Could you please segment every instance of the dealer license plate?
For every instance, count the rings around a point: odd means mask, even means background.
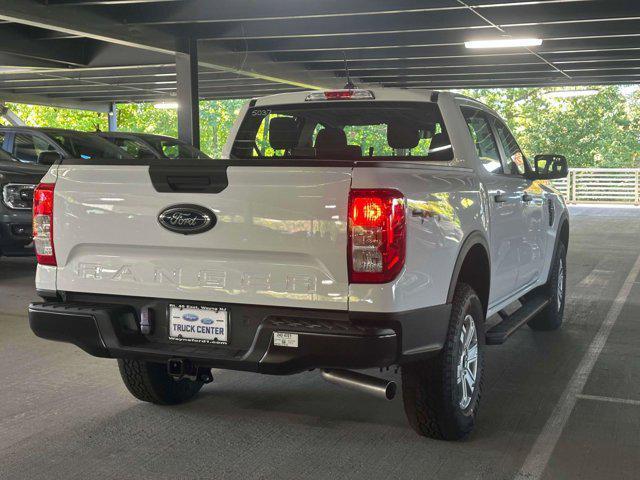
[[[226,308],[210,307],[200,307],[185,305],[169,305],[169,338],[173,340],[205,343],[228,344],[228,312]]]

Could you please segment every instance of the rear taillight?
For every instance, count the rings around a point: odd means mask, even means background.
[[[349,243],[348,248],[349,260],[349,275],[351,283],[386,283],[392,281],[401,271],[405,263],[406,240],[406,228],[405,203],[403,194],[397,190],[383,189],[355,189],[350,191],[349,202]]]
[[[38,263],[42,265],[46,265],[57,266],[53,239],[53,218],[54,192],[55,184],[41,183],[35,189],[33,200],[33,239]]]

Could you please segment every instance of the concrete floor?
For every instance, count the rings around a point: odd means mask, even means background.
[[[139,403],[128,394],[120,381],[115,361],[92,358],[73,346],[41,340],[31,334],[26,320],[26,305],[36,298],[33,287],[34,261],[27,259],[0,259],[0,479],[176,479],[180,478],[269,479],[433,478],[444,479],[637,479],[640,475],[640,282],[631,273],[640,253],[640,209],[573,207],[569,259],[569,294],[564,327],[558,332],[536,333],[526,328],[516,333],[503,347],[489,347],[484,398],[478,427],[471,439],[457,444],[420,439],[406,424],[400,399],[388,403],[324,383],[316,371],[291,377],[273,377],[224,371],[214,372],[215,379],[192,404],[169,408]]]

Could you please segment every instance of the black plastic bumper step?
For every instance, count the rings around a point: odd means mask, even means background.
[[[524,303],[521,308],[509,316],[505,315],[501,313],[501,316],[504,320],[491,328],[486,334],[486,345],[494,345],[503,344],[507,339],[512,334],[535,316],[548,305],[549,301],[548,297],[542,295],[538,295],[531,298]]]

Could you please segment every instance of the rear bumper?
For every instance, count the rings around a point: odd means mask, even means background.
[[[169,340],[160,316],[156,317],[157,326],[154,335],[143,335],[138,328],[139,311],[136,305],[121,303],[48,302],[31,304],[29,308],[30,327],[36,335],[42,338],[75,344],[91,355],[109,358],[131,358],[165,363],[170,358],[185,358],[198,366],[249,371],[273,374],[290,374],[314,368],[341,368],[356,369],[388,366],[439,351],[445,339],[425,338],[423,343],[427,346],[418,352],[403,352],[402,323],[392,319],[393,314],[388,314],[386,321],[378,314],[368,322],[363,319],[351,320],[348,312],[342,312],[245,306],[243,313],[234,315],[236,323],[250,324],[254,315],[258,321],[243,345],[243,333],[237,332],[239,338],[228,345],[217,345],[176,342]],[[298,347],[275,346],[273,340],[274,332],[298,333]],[[448,323],[449,308],[431,311],[439,316],[423,317],[425,323]]]

